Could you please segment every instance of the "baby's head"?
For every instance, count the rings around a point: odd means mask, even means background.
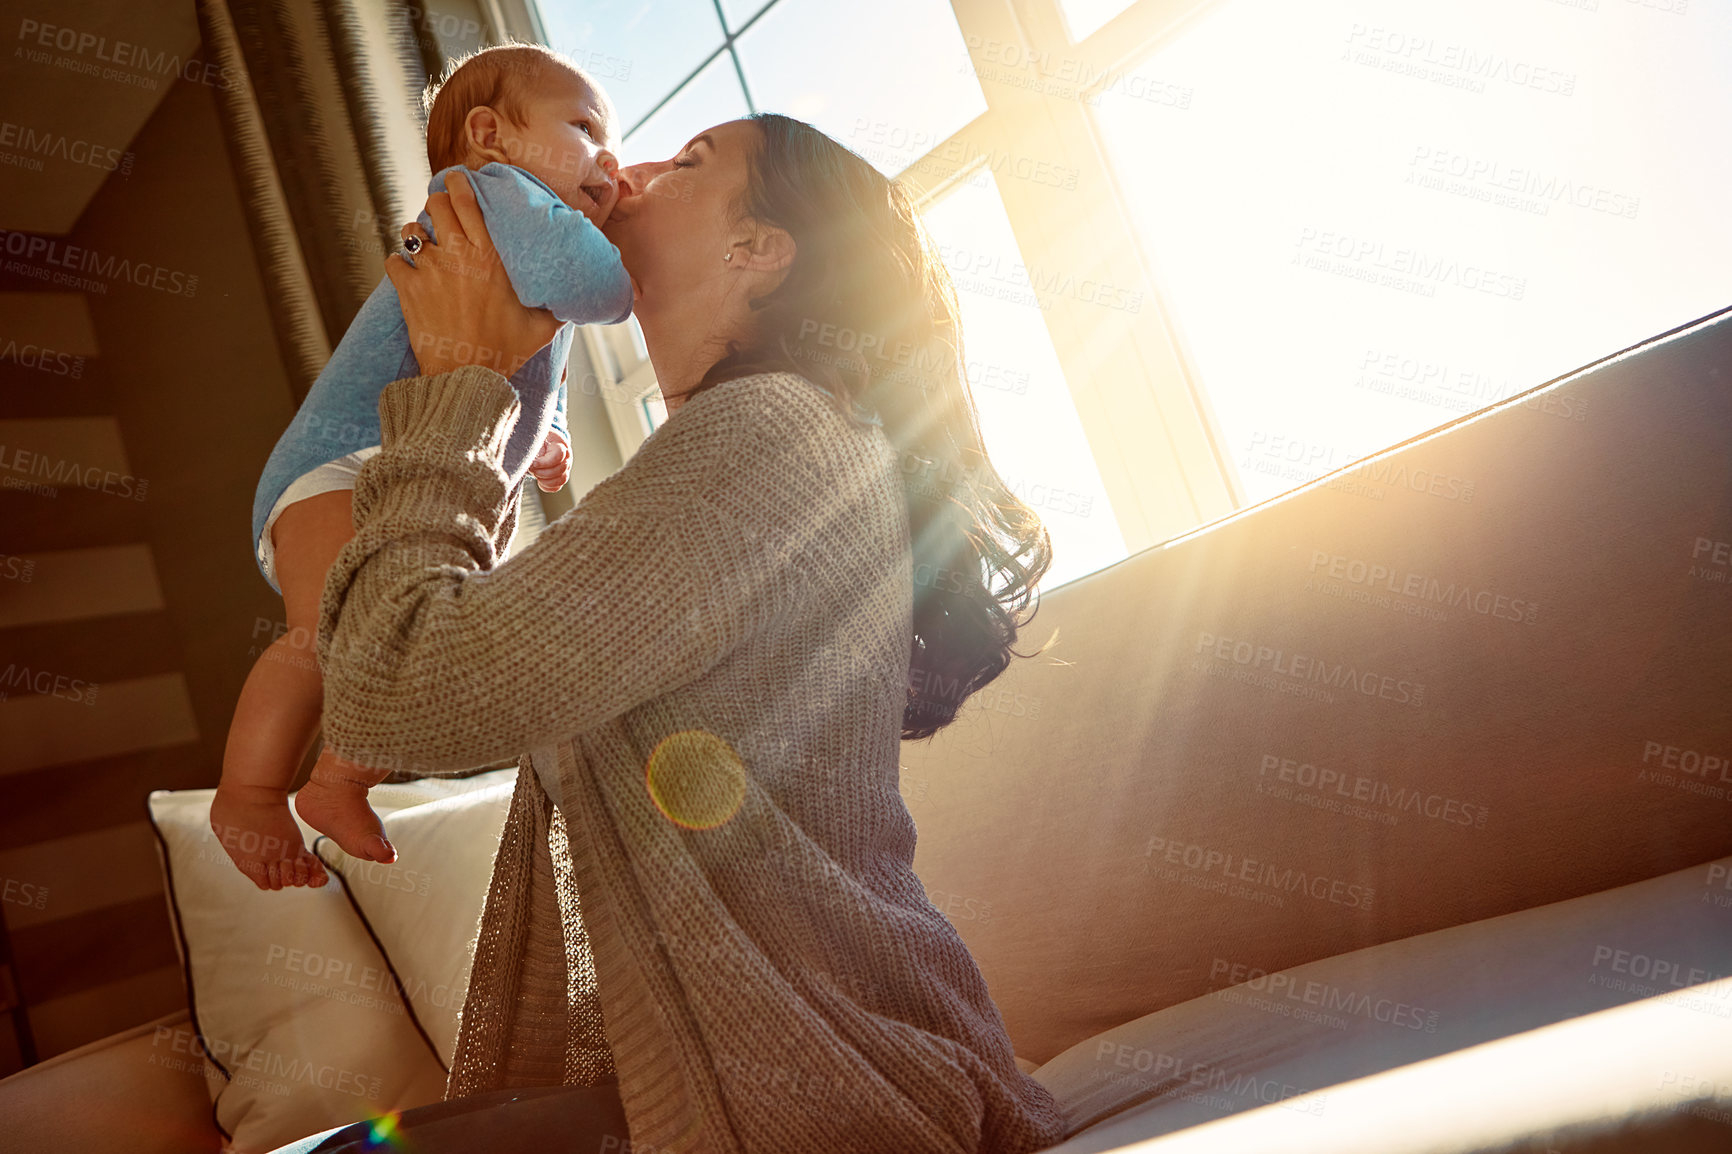
[[[427,112],[427,149],[432,172],[457,164],[474,169],[494,160],[520,167],[549,185],[566,203],[581,210],[598,226],[607,219],[618,197],[617,160],[612,152],[617,128],[614,107],[604,91],[577,65],[550,49],[534,44],[508,44],[484,48],[452,62],[441,79],[429,85],[422,99]]]

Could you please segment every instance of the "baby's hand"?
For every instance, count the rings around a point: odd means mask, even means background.
[[[529,467],[529,471],[535,478],[539,488],[545,492],[555,492],[563,488],[568,481],[571,473],[572,452],[568,441],[556,430],[550,429],[538,455]]]

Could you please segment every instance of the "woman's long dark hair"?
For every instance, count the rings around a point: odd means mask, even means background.
[[[855,153],[806,123],[774,113],[749,116],[761,132],[738,215],[787,231],[797,247],[792,265],[778,288],[749,303],[759,315],[753,339],[734,343],[691,392],[759,371],[794,371],[830,390],[840,412],[858,423],[853,401],[877,412],[901,462],[913,551],[914,596],[910,678],[902,726],[903,740],[928,738],[953,721],[961,704],[1009,666],[1017,634],[1038,609],[1038,583],[1053,561],[1049,532],[1032,509],[1012,494],[986,456],[968,386],[954,285],[903,189]]]

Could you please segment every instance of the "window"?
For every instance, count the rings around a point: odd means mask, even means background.
[[[1710,205],[1732,172],[1724,150],[1699,145],[1732,126],[1732,24],[1726,9],[1692,8],[1684,19],[1660,4],[1454,3],[1389,8],[1345,1],[1297,6],[1277,0],[1224,2],[1138,67],[1148,88],[1184,96],[1184,106],[1137,98],[1128,85],[1101,98],[1096,116],[1135,223],[1207,387],[1250,499],[1259,500],[1724,305],[1732,232],[1715,222]]]
[[[712,0],[544,0],[539,9],[548,45],[569,55],[607,89],[620,117],[622,133],[628,132],[721,49],[725,35]]]
[[[989,460],[1016,497],[1033,507],[1048,528],[1055,555],[1042,587],[1051,588],[1120,559],[1126,552],[1058,358],[1041,317],[1043,302],[1016,271],[1024,266],[995,178],[981,169],[926,213],[927,225],[956,284],[969,389],[978,411]]]
[[[741,87],[733,60],[727,53],[720,53],[640,126],[626,138],[620,155],[622,164],[671,159],[691,138],[712,125],[745,116],[751,111]]]
[[[1396,8],[1371,0],[1204,0],[1023,0],[1011,7],[960,0],[889,0],[865,7],[813,0],[658,1],[540,0],[551,40],[631,65],[628,154],[665,155],[707,124],[765,107],[810,120],[912,190],[959,284],[971,383],[994,465],[1047,518],[1058,554],[1047,589],[1724,305],[1732,242],[1718,199],[1732,181],[1732,154],[1711,144],[1732,130],[1732,9],[1679,0],[1418,0]],[[600,331],[621,386],[616,430],[627,453],[664,417],[633,324]]]
[[[948,0],[881,0],[840,9],[834,0],[779,0],[739,39],[739,57],[757,106],[805,120],[866,158],[888,176],[894,176],[987,110],[986,103]]]
[[[741,28],[755,16],[768,6],[769,0],[721,0],[721,10],[730,27]]]
[[[1131,0],[1059,0],[1071,41],[1082,41],[1130,6]]]

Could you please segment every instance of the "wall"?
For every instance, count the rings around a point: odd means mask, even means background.
[[[261,632],[281,617],[281,602],[256,571],[248,546],[251,501],[258,470],[293,409],[217,116],[213,85],[176,78],[130,145],[130,172],[111,172],[60,244],[162,269],[161,287],[140,287],[118,273],[86,272],[84,285],[51,286],[25,272],[54,268],[50,256],[7,257],[0,285],[0,350],[0,476],[0,693],[0,901],[11,957],[0,998],[22,1003],[17,1037],[0,1027],[0,1074],[174,1009],[185,999],[144,802],[149,789],[212,786],[217,780],[230,712]],[[83,311],[96,355],[41,360],[25,351],[54,341],[42,329]],[[9,294],[46,290],[61,298],[58,309]],[[56,180],[51,162],[35,178]]]

